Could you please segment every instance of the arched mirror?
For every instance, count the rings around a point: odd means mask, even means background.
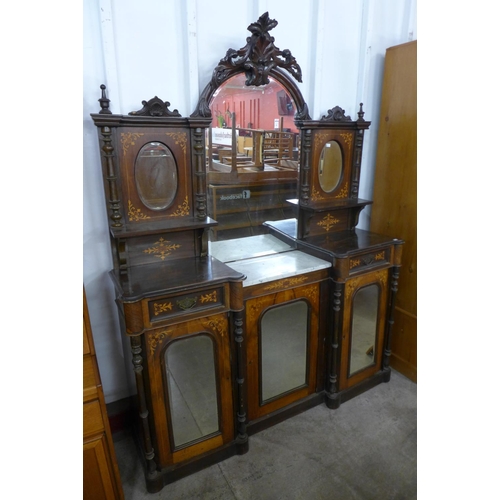
[[[321,187],[326,193],[330,193],[338,186],[341,179],[343,162],[342,152],[339,144],[337,141],[331,140],[325,144],[320,155],[318,169],[319,183]]]
[[[214,229],[212,240],[231,239],[262,234],[262,222],[294,217],[294,209],[289,200],[297,198],[299,162],[299,131],[294,122],[296,106],[291,96],[284,86],[270,76],[268,84],[260,86],[247,86],[245,73],[237,73],[217,88],[209,104],[212,115],[212,120],[207,139],[207,178],[209,205],[209,216],[218,221],[220,225]]]
[[[210,103],[212,115],[212,129],[210,138],[212,145],[210,168],[215,171],[226,172],[235,164],[241,174],[252,172],[274,172],[278,170],[298,169],[297,144],[298,130],[294,122],[295,106],[291,97],[284,87],[271,77],[268,84],[261,86],[246,86],[246,74],[239,73],[226,81],[216,90]],[[235,142],[233,149],[233,134]]]
[[[178,340],[169,345],[165,353],[165,369],[168,391],[168,400],[173,441],[175,448],[211,435],[219,430],[218,394],[217,390],[214,351],[214,343],[208,335],[198,335]]]
[[[218,222],[218,226],[212,229],[211,241],[257,235],[266,232],[262,226],[263,222],[287,219],[295,216],[295,205],[290,201],[298,199],[298,189],[300,150],[299,132],[295,120],[310,120],[307,106],[299,89],[294,81],[302,82],[301,68],[289,50],[281,50],[274,45],[274,39],[269,33],[278,23],[266,13],[246,28],[252,33],[246,40],[247,44],[238,50],[230,48],[214,69],[211,80],[202,92],[196,110],[191,116],[197,119],[211,119],[206,138],[206,167],[208,215]]]
[[[377,343],[377,321],[379,306],[379,298],[380,288],[375,283],[357,290],[353,302],[350,355],[349,372],[349,376],[374,364],[376,358],[377,359],[376,347]]]

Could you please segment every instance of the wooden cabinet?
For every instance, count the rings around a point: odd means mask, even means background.
[[[274,413],[318,393],[318,366],[323,368],[323,363],[319,361],[324,354],[323,339],[320,334],[325,330],[320,315],[326,311],[321,306],[321,292],[326,292],[325,281],[329,273],[324,270],[314,274],[304,273],[291,279],[267,282],[263,285],[248,288],[245,293],[251,297],[245,300],[248,391],[248,411],[249,429],[260,425],[259,419],[264,420]]]
[[[397,302],[395,308],[391,365],[416,383],[417,376],[417,212],[417,40],[387,49],[386,54],[378,139],[378,143],[371,224],[371,230],[385,234],[396,234],[405,240],[405,251],[403,255]]]
[[[107,416],[106,409],[95,352],[89,315],[84,290],[83,295],[83,499],[88,500],[114,500],[123,499],[123,494],[118,467],[114,452],[114,446]]]
[[[386,323],[388,298],[388,283],[389,273],[387,269],[368,273],[346,280],[341,335],[341,356],[339,386],[339,390],[347,389],[376,374],[382,366],[384,336]]]
[[[265,14],[249,27],[247,46],[237,51],[230,49],[219,63],[190,117],[183,117],[157,97],[143,102],[143,108],[125,116],[112,114],[103,84],[100,113],[91,115],[98,131],[114,268],[110,273],[116,293],[123,333],[130,344],[136,387],[137,427],[148,492],[156,492],[170,482],[249,448],[249,435],[324,401],[330,409],[379,383],[389,381],[392,327],[403,240],[356,228],[359,214],[371,201],[358,198],[363,140],[370,123],[364,119],[362,104],[354,121],[337,105],[318,121],[310,118],[305,100],[293,79],[301,82],[301,69],[288,49],[280,52],[269,32],[277,23]],[[269,94],[276,103],[276,93],[261,90],[272,81],[281,87],[295,113],[294,123],[299,131],[297,165],[260,158],[253,167],[238,165],[234,112],[230,165],[207,158],[212,120],[211,102],[224,87],[246,86],[250,93]],[[95,405],[87,407],[90,434],[86,449],[95,464],[104,463],[105,433]],[[253,130],[254,138],[268,133]],[[288,139],[287,156],[293,146]],[[253,149],[263,150],[254,140]]]

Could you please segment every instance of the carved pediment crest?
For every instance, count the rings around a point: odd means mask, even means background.
[[[196,118],[200,117],[205,118],[212,117],[209,105],[214,93],[223,83],[236,74],[244,72],[246,76],[245,85],[250,86],[262,86],[270,83],[270,77],[274,78],[285,87],[294,101],[296,108],[296,119],[303,120],[310,120],[308,109],[299,90],[287,73],[291,74],[295,80],[302,83],[302,70],[289,49],[281,50],[274,45],[274,38],[268,33],[279,24],[276,20],[270,18],[267,11],[255,22],[250,24],[247,29],[251,34],[246,40],[246,45],[238,50],[230,48],[214,69],[209,83],[205,88],[200,96],[196,111],[190,116]]]
[[[335,106],[335,107],[329,110],[328,111],[327,115],[323,116],[320,121],[352,121],[350,116],[346,116],[345,114],[345,110],[344,110],[339,106]]]
[[[167,108],[170,106],[170,103],[166,101],[165,102],[156,96],[148,101],[142,101],[143,108],[137,111],[133,111],[129,113],[129,115],[138,116],[171,117],[179,117],[181,116],[177,109],[171,111]]]
[[[233,73],[235,69],[244,70],[247,77],[245,85],[261,85],[268,84],[270,71],[275,68],[282,68],[288,71],[297,81],[302,82],[302,70],[288,48],[282,51],[274,45],[274,38],[268,33],[279,24],[276,20],[270,18],[267,11],[255,22],[251,24],[247,28],[252,34],[247,40],[246,46],[237,50],[229,49],[224,58],[220,60],[219,65],[214,69],[213,78],[215,84],[219,85],[229,74]]]

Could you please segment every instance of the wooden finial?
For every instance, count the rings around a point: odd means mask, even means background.
[[[110,100],[107,98],[106,93],[106,86],[103,84],[101,84],[100,87],[102,91],[102,95],[100,99],[99,100],[101,108],[101,111],[99,111],[99,114],[112,114],[112,113],[109,108],[109,106]]]
[[[363,110],[363,103],[360,103],[360,109],[358,113],[358,121],[364,121],[364,114],[365,114]]]

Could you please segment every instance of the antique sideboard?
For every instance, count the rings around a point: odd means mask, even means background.
[[[142,102],[142,108],[125,115],[112,114],[105,86],[101,85],[100,112],[91,115],[98,130],[114,267],[109,276],[113,280],[124,335],[129,339],[136,384],[137,420],[148,491],[155,492],[170,482],[230,456],[247,452],[251,434],[320,403],[334,409],[346,400],[390,378],[391,329],[403,241],[356,228],[360,212],[371,202],[358,197],[364,133],[369,128],[361,105],[354,121],[337,105],[319,120],[313,120],[296,82],[301,82],[302,70],[289,50],[278,50],[269,31],[278,23],[265,14],[247,28],[252,33],[243,49],[229,49],[215,69],[191,116],[183,117],[158,97]],[[261,149],[276,131],[248,127],[250,109],[265,109],[274,103],[292,124],[286,132],[297,141],[281,151],[267,163]],[[231,125],[224,129],[230,144],[215,144],[213,130],[218,124],[210,107],[216,95],[232,91],[231,104],[225,112]],[[257,106],[271,81],[283,90]],[[237,151],[238,137],[246,139],[245,153]],[[249,142],[248,130],[261,141]],[[213,154],[229,153],[229,161]],[[247,78],[240,89],[241,74]]]

